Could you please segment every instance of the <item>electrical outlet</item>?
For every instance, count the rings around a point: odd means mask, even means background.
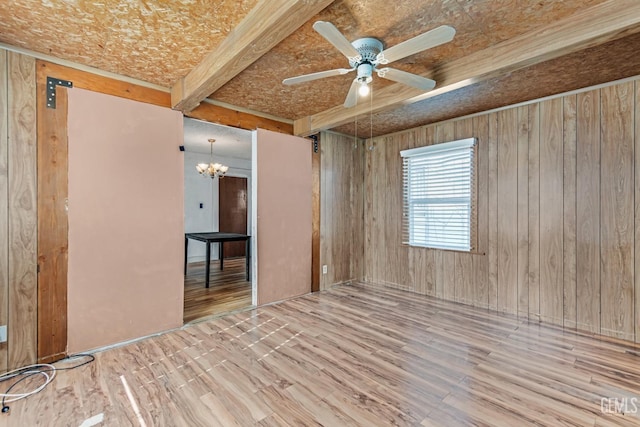
[[[0,343],[2,342],[6,342],[7,340],[7,325],[3,325],[1,326],[0,327]]]
[[[322,268],[322,274],[327,274],[328,272],[328,267],[327,265],[323,265]]]

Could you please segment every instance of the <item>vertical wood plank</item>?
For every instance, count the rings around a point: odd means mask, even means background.
[[[540,103],[529,105],[529,118],[528,149],[529,153],[528,160],[528,190],[529,208],[528,231],[529,240],[528,242],[529,264],[528,284],[529,290],[529,320],[540,320]]]
[[[563,196],[563,155],[562,98],[554,99],[540,102],[540,127],[541,131],[540,144],[540,311],[542,320],[552,323],[562,325],[563,321]]]
[[[451,251],[446,251],[438,250],[436,253],[437,273],[439,276],[437,279],[438,287],[441,297],[447,300],[454,300],[455,296],[455,285],[456,281],[455,272],[455,253]],[[435,144],[451,141],[455,139],[455,126],[454,122],[446,122],[435,126]]]
[[[333,187],[332,179],[333,175],[332,170],[334,166],[331,162],[333,158],[332,153],[333,144],[331,142],[327,133],[323,133],[320,147],[321,153],[320,159],[321,165],[320,175],[322,180],[320,185],[322,198],[321,205],[320,219],[321,223],[320,234],[321,243],[320,256],[320,266],[321,272],[320,289],[324,290],[330,287],[330,282],[327,276],[322,271],[324,265],[328,265],[330,254],[330,247],[334,244],[331,238],[333,225],[333,218],[330,213],[334,209],[333,200],[331,196],[331,190]]]
[[[476,301],[474,281],[477,281],[474,266],[474,255],[469,253],[455,252],[454,255],[456,283],[455,281],[454,300],[468,304],[472,304]],[[472,117],[455,121],[455,138],[456,140],[474,137],[473,122]],[[472,246],[477,250],[477,175],[475,180],[476,188],[472,189],[472,195],[473,199],[472,203],[475,207],[476,213],[475,217],[472,217],[472,221],[476,221],[471,226],[474,231],[472,234]]]
[[[329,276],[332,285],[350,280],[350,257],[344,254],[351,254],[352,234],[353,229],[350,222],[351,206],[350,206],[352,186],[350,180],[352,168],[351,157],[353,146],[352,141],[345,141],[346,137],[336,136],[334,139],[334,147],[335,153],[333,161],[337,168],[334,168],[334,187],[332,188],[333,196],[339,200],[337,208],[333,213],[334,217],[334,224],[338,225],[332,237],[338,244],[332,246],[331,259],[331,263],[328,267],[332,270],[332,275]]]
[[[351,153],[352,165],[349,169],[350,173],[351,193],[350,192],[351,201],[350,205],[351,211],[349,220],[352,226],[351,236],[351,250],[349,254],[344,254],[349,260],[351,268],[351,272],[349,280],[362,280],[364,273],[364,202],[364,167],[365,159],[364,140],[353,141]]]
[[[426,294],[432,296],[437,296],[438,289],[442,289],[442,285],[437,282],[438,278],[437,269],[438,269],[438,265],[436,261],[436,254],[438,251],[431,249],[424,249],[422,256],[425,262],[424,267],[426,275],[425,279],[426,285]],[[424,139],[424,146],[432,145],[435,141],[435,126],[430,126],[425,128],[422,136]]]
[[[482,307],[488,307],[488,291],[487,287],[488,275],[488,258],[487,254],[488,242],[489,215],[488,206],[488,186],[489,144],[488,115],[474,117],[474,132],[478,140],[477,155],[478,153],[477,172],[478,218],[478,230],[477,234],[479,254],[474,256],[474,264],[476,279],[475,288],[475,305]]]
[[[373,154],[375,160],[373,174],[377,175],[374,179],[374,186],[379,189],[385,187],[387,168],[384,162],[385,155],[385,151],[380,138],[373,138],[373,140],[367,140]],[[386,222],[387,191],[376,190],[376,214],[373,222],[377,224],[376,239],[377,244],[386,248],[386,239],[387,231]],[[389,276],[387,269],[387,254],[385,250],[376,251],[375,265],[376,271],[376,283],[384,284],[385,283],[393,284],[387,280]]]
[[[576,312],[577,296],[577,274],[576,205],[576,146],[577,142],[576,125],[576,108],[577,98],[575,94],[563,97],[563,145],[564,149],[563,156],[564,163],[563,172],[563,265],[563,310],[564,326],[568,328],[576,328],[577,318]]]
[[[414,292],[425,295],[426,291],[426,284],[424,270],[424,262],[423,255],[424,251],[420,250],[421,248],[407,246],[409,277]],[[415,128],[411,138],[407,138],[405,144],[402,149],[414,148],[424,144],[424,127]],[[403,194],[404,192],[404,176],[403,178]],[[404,222],[404,214],[400,219]],[[404,197],[402,200],[404,207]]]
[[[577,94],[577,118],[576,177],[577,208],[576,213],[576,263],[577,301],[576,306],[577,328],[595,333],[600,333],[600,196],[600,90]]]
[[[396,237],[398,244],[398,251],[400,274],[400,283],[405,289],[409,289],[416,292],[419,287],[424,294],[424,280],[409,267],[415,265],[417,254],[422,251],[417,251],[416,248],[402,244],[403,202],[403,165],[401,156],[399,151],[415,147],[419,142],[424,140],[423,136],[424,128],[417,128],[399,135],[398,142],[395,146],[395,153],[392,154],[391,160],[397,169],[397,177],[398,181],[397,188],[397,201],[398,205],[394,207],[396,211],[397,219],[397,223],[396,227],[398,235]]]
[[[67,280],[68,258],[68,220],[66,208],[66,201],[68,197],[68,150],[67,127],[67,89],[59,87],[56,94],[57,109],[46,108],[46,69],[38,65],[37,75],[38,181],[38,262],[40,270],[38,276],[38,362],[46,363],[63,358],[66,354],[67,342]]]
[[[322,141],[322,135],[318,135],[318,141],[317,139],[318,148],[317,152],[313,153],[313,143],[311,144],[312,154],[312,272],[311,276],[312,280],[311,287],[312,292],[316,292],[320,290],[320,276],[321,272],[320,263],[320,226],[321,222],[320,217],[321,202],[320,185],[321,180],[320,173],[320,161],[321,151],[319,147]]]
[[[518,173],[517,169],[518,163],[518,140],[517,136],[518,130],[518,109],[511,108],[497,112],[498,118],[497,151],[498,159],[498,203],[499,209],[497,210],[498,222],[497,228],[498,236],[497,302],[498,311],[516,313],[518,304],[517,297],[517,286],[518,272],[517,266],[518,246],[518,226],[517,222],[518,216],[518,185]]]
[[[412,279],[414,282],[414,288],[417,293],[424,294],[428,294],[435,289],[433,263],[433,254],[425,248],[413,247],[409,247],[409,267],[413,275]],[[426,136],[427,128],[421,127],[416,129],[412,139],[408,141],[408,148],[414,148],[424,146],[427,144]]]
[[[529,183],[528,176],[529,148],[528,144],[529,128],[529,106],[524,106],[517,109],[517,115],[518,123],[517,128],[518,132],[517,137],[517,222],[517,312],[519,316],[528,317],[529,307],[528,308],[529,296],[528,280],[529,270],[529,259],[528,244],[529,220],[528,187]]]
[[[387,270],[390,275],[387,280],[405,289],[413,289],[409,272],[407,268],[409,262],[408,255],[408,247],[402,245],[402,215],[403,195],[402,162],[399,151],[408,148],[410,140],[414,139],[414,131],[406,131],[394,137],[384,138],[381,148],[385,151],[384,162],[386,166],[387,186],[387,196],[386,201],[385,218],[387,233],[385,237],[387,252]]]
[[[634,291],[635,295],[635,342],[640,343],[640,85],[637,79],[635,82],[635,94],[634,101],[635,109],[634,120],[635,124],[634,135],[634,144],[635,162],[634,166],[635,180],[635,249],[634,253],[635,259],[634,277],[635,287]]]
[[[320,158],[320,195],[321,199],[320,208],[320,251],[319,262],[321,271],[320,274],[320,290],[327,290],[328,284],[327,275],[322,273],[322,266],[328,263],[329,249],[333,243],[330,238],[333,219],[330,215],[333,205],[333,198],[328,195],[329,189],[333,187],[331,181],[332,175],[331,171],[332,167],[330,159],[332,158],[331,153],[332,145],[330,139],[330,135],[324,131],[320,137],[320,149],[321,153]]]
[[[375,283],[373,272],[375,262],[374,258],[375,242],[373,234],[374,230],[374,206],[373,202],[374,196],[373,175],[372,153],[368,150],[368,146],[365,142],[364,147],[364,189],[365,194],[364,203],[364,242],[365,246],[364,251],[365,262],[364,271],[364,278],[366,282]]]
[[[423,255],[425,251],[420,248],[415,248],[411,247],[409,253],[409,262],[408,266],[412,278],[413,286],[413,291],[420,294],[426,294],[426,290],[427,284],[426,285],[425,262]]]
[[[497,310],[498,298],[498,196],[498,117],[497,113],[490,113],[488,116],[488,146],[488,217],[488,246],[487,250],[488,262],[488,281],[487,285],[488,301],[488,308]]]
[[[36,88],[35,59],[9,51],[8,56],[8,99],[12,100],[9,106],[8,133],[9,193],[9,284],[8,357],[8,368],[12,369],[34,363],[37,356],[37,278],[36,273],[37,257],[36,162],[36,143],[37,139],[36,118]]]
[[[409,268],[412,275],[413,286],[416,293],[433,295],[435,288],[433,262],[433,251],[426,248],[414,247],[409,247]],[[414,148],[427,145],[427,137],[426,139],[427,127],[419,127],[413,133],[413,137],[408,142],[408,148]]]
[[[7,51],[0,48],[0,325],[7,325],[9,308],[8,303],[9,272],[8,270],[9,246],[8,223],[9,225],[8,210],[8,145],[7,141],[8,133],[8,98]],[[0,344],[0,372],[5,372],[7,369],[7,341]]]
[[[634,340],[634,280],[633,276],[634,258],[634,208],[633,127],[633,82],[602,88],[601,93],[601,274],[601,333],[629,340]]]
[[[371,218],[371,225],[374,249],[373,252],[373,274],[372,276],[374,283],[380,284],[384,282],[384,264],[384,252],[381,248],[384,244],[384,201],[384,186],[383,169],[384,151],[378,148],[378,141],[375,139],[366,141],[369,148],[369,154],[371,158],[371,168],[370,172],[371,176],[373,196],[372,201],[372,208],[373,214]]]

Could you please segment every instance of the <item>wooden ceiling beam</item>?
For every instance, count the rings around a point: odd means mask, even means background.
[[[233,29],[218,47],[208,55],[184,77],[174,84],[171,90],[171,107],[186,113],[196,108],[201,101],[213,93],[275,46],[327,6],[334,0],[260,0],[237,27]]]
[[[437,83],[436,89],[425,93],[402,84],[394,84],[377,91],[371,104],[367,102],[355,107],[347,109],[340,105],[310,116],[299,119],[294,122],[294,135],[306,136],[353,121],[357,115],[380,112],[400,106],[417,102],[469,85],[490,79],[513,71],[626,36],[640,31],[640,2],[636,0],[610,0],[581,11],[567,18],[445,64],[427,77],[435,79]]]
[[[67,66],[53,63],[42,60],[37,60],[36,65],[39,75],[49,76],[71,81],[74,87],[123,98],[169,108],[170,104],[170,94],[165,91],[146,87],[114,78],[96,74]],[[207,103],[203,103],[199,106],[184,116],[203,120],[213,123],[250,130],[255,130],[259,128],[289,134],[293,133],[293,124],[263,117],[253,114]]]
[[[255,115],[249,114],[224,107],[204,102],[192,111],[183,114],[186,116],[192,118],[248,130],[255,130],[259,128],[287,134],[293,134],[293,125],[288,123]]]

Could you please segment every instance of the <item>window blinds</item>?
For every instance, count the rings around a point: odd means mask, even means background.
[[[403,162],[403,243],[416,246],[465,251],[472,250],[472,230],[471,223],[475,207],[472,206],[474,186],[474,158],[476,138],[470,138],[461,140],[401,151]]]

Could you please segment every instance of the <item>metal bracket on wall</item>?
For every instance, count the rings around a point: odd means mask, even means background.
[[[317,134],[315,135],[310,135],[309,138],[312,139],[313,143],[313,153],[318,153],[319,148],[318,141],[318,136]]]
[[[62,86],[70,88],[73,87],[73,82],[55,78],[47,76],[47,86],[46,90],[47,102],[47,108],[56,109],[56,86]]]

